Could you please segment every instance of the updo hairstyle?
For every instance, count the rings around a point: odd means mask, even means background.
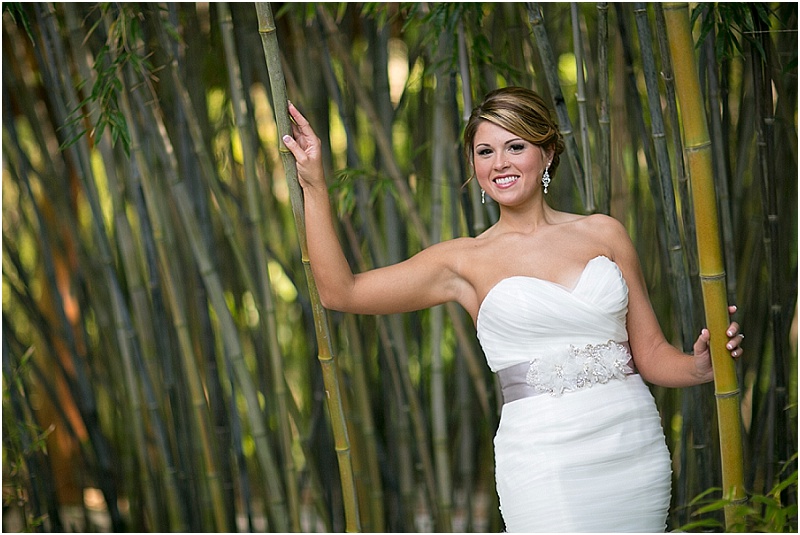
[[[464,149],[471,166],[474,170],[473,151],[474,139],[479,125],[484,121],[488,121],[535,145],[553,149],[553,157],[549,168],[550,176],[554,175],[560,160],[560,155],[564,149],[564,143],[556,122],[551,118],[550,111],[542,98],[534,91],[521,87],[506,87],[491,91],[478,106],[474,108],[464,130]]]

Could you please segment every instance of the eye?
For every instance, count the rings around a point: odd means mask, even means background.
[[[522,151],[525,147],[524,144],[520,143],[516,143],[509,146],[509,151],[513,153],[517,153]]]
[[[479,149],[476,151],[479,156],[485,156],[491,154],[491,149],[487,148],[481,148],[483,149]]]

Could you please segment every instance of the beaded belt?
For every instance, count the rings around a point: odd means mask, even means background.
[[[591,344],[580,347],[570,346],[543,354],[525,362],[502,369],[497,372],[505,403],[546,393],[557,396],[592,386],[599,383],[606,383],[612,379],[623,379],[627,376],[635,373],[627,343],[622,344],[612,341],[602,344]]]

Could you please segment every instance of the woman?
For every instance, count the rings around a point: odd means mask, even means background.
[[[542,99],[531,90],[510,87],[491,92],[472,113],[465,129],[465,147],[480,187],[501,207],[498,222],[476,238],[459,238],[433,245],[401,263],[353,275],[336,237],[322,164],[320,142],[304,117],[290,104],[294,137],[286,136],[283,141],[295,157],[304,194],[307,240],[311,266],[324,307],[359,314],[387,314],[422,309],[450,301],[459,302],[471,315],[490,368],[499,375],[505,403],[495,441],[496,479],[502,514],[508,531],[664,531],[670,496],[670,460],[655,403],[644,381],[668,387],[690,386],[713,380],[706,329],[694,343],[694,356],[685,355],[666,341],[651,306],[636,252],[622,224],[605,215],[582,216],[554,210],[545,201],[547,187],[557,169],[564,142]],[[739,325],[730,323],[728,348],[734,357],[741,356]]]

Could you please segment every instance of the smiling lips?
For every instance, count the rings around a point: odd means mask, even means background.
[[[511,175],[499,177],[493,180],[497,185],[502,187],[504,186],[508,186],[515,182],[520,178],[519,175]]]

